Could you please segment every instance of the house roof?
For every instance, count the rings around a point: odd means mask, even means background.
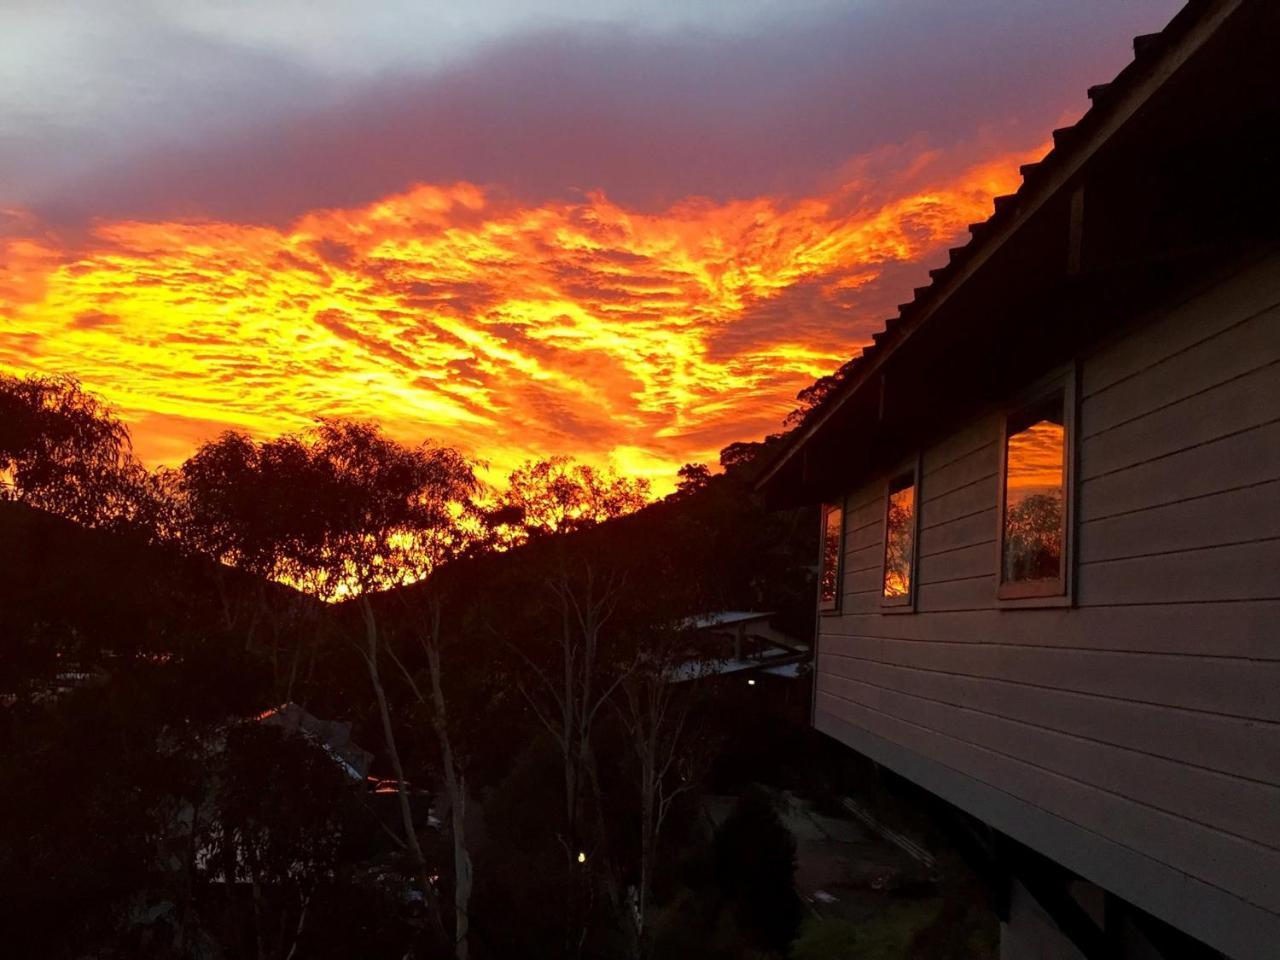
[[[322,720],[297,704],[289,702],[266,710],[254,717],[254,721],[267,725],[280,727],[290,734],[301,735],[320,746],[352,779],[363,780],[367,774],[373,758],[372,754],[351,741],[350,737],[351,725],[345,722]]]
[[[1134,38],[1134,58],[1112,81],[1087,88],[1091,106],[1076,124],[1052,131],[1053,147],[1040,161],[1021,166],[1023,181],[1016,193],[994,198],[994,213],[985,221],[971,225],[969,242],[949,251],[948,263],[929,271],[930,283],[914,290],[912,300],[899,305],[899,311],[849,365],[837,390],[796,429],[756,482],[757,490],[770,487],[779,475],[855,396],[877,389],[877,376],[888,359],[928,329],[930,320],[962,290],[986,262],[1005,247],[1047,202],[1069,190],[1085,165],[1215,33],[1236,10],[1269,0],[1190,0],[1161,32]]]
[[[799,665],[809,658],[808,651],[777,646],[766,649],[755,657],[696,658],[674,665],[667,675],[668,682],[674,684],[737,673],[758,672],[793,679],[799,675]]]
[[[766,620],[774,615],[771,611],[717,611],[701,614],[690,618],[687,622],[688,627],[698,630],[754,621]]]

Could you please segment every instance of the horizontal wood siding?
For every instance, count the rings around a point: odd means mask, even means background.
[[[987,413],[922,449],[915,613],[884,613],[879,604],[886,474],[849,493],[844,609],[820,623],[815,715],[817,726],[856,745],[876,744],[891,764],[921,782],[955,785],[954,801],[1035,847],[1026,824],[1043,823],[1043,848],[1054,853],[1052,836],[1074,836],[1068,865],[1173,922],[1181,910],[1217,911],[1195,922],[1228,936],[1234,924],[1280,925],[1280,259],[1273,258],[1136,324],[1079,361],[1074,604],[1070,607],[1002,608],[997,601],[1000,412]],[[1147,877],[1131,889],[1119,861]],[[1198,890],[1195,902],[1178,903],[1178,891]]]

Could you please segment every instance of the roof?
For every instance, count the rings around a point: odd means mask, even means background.
[[[756,482],[757,489],[767,488],[779,473],[854,396],[876,388],[876,376],[886,361],[920,330],[1038,210],[1069,187],[1084,165],[1215,32],[1239,8],[1261,0],[1190,0],[1161,32],[1134,38],[1134,59],[1110,82],[1087,88],[1091,106],[1076,124],[1052,131],[1053,147],[1040,161],[1021,166],[1023,181],[1016,193],[994,198],[994,213],[985,221],[970,225],[970,241],[949,251],[948,263],[929,271],[930,283],[914,290],[912,300],[899,305],[898,312],[847,367],[842,381],[833,394],[796,429]]]
[[[766,620],[774,615],[772,611],[757,612],[753,611],[720,611],[701,614],[690,618],[686,623],[688,627],[700,630],[715,627],[762,620]]]
[[[352,779],[363,780],[367,774],[372,761],[373,755],[350,740],[351,725],[345,722],[321,720],[296,703],[288,702],[261,712],[253,719],[262,724],[280,727],[290,734],[301,735],[320,746]]]
[[[676,664],[669,670],[667,676],[668,682],[674,684],[743,672],[760,672],[793,679],[799,675],[799,664],[809,658],[808,650],[796,650],[784,647],[773,647],[761,652],[757,657],[697,658]]]

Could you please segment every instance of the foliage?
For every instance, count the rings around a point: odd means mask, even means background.
[[[659,911],[670,894],[678,851],[696,844],[695,803],[670,799],[696,785],[714,711],[691,713],[689,693],[663,681],[695,640],[677,625],[708,609],[775,609],[799,637],[811,624],[815,525],[807,512],[766,515],[748,486],[752,465],[768,445],[744,445],[725,474],[688,469],[679,496],[648,506],[645,484],[555,458],[529,468],[489,517],[503,516],[509,539],[485,538],[472,465],[453,449],[399,444],[368,424],[322,420],[313,429],[263,442],[234,432],[207,443],[179,471],[145,474],[155,491],[148,525],[171,544],[132,555],[117,538],[11,504],[0,505],[0,536],[17,515],[22,554],[0,586],[6,629],[0,659],[28,676],[20,697],[0,688],[1,787],[10,792],[1,812],[25,834],[0,839],[0,870],[28,880],[14,902],[40,917],[46,955],[75,957],[114,948],[127,955],[178,957],[206,947],[231,955],[296,956],[399,956],[440,947],[469,925],[472,955],[616,956],[631,949],[628,889],[643,874]],[[269,652],[253,639],[259,616],[274,625],[295,605],[310,619],[285,625],[322,654],[314,681],[297,686],[311,710],[354,719],[356,742],[380,750],[375,767],[396,785],[390,795],[352,794],[315,746],[235,721],[282,699]],[[707,851],[708,897],[727,904],[720,941],[726,955],[739,955],[742,935],[767,950],[747,891],[730,883],[718,893]],[[62,656],[91,665],[91,687],[64,695],[54,689]],[[442,925],[436,908],[453,894],[461,914]],[[294,584],[316,597],[353,603],[316,604],[272,580]],[[476,866],[474,897],[458,897],[472,860]],[[60,912],[76,917],[63,937],[52,929]],[[353,651],[364,659],[371,683],[351,669]],[[426,892],[425,907],[405,902],[406,891]],[[428,797],[443,825],[426,825]],[[513,752],[529,763],[515,776]],[[62,802],[58,784],[75,783]]]
[[[527,462],[509,475],[507,490],[500,495],[498,506],[518,518],[518,527],[512,534],[513,542],[580,530],[604,521],[626,515],[643,507],[649,499],[648,480],[620,477],[612,468],[602,469],[575,462],[566,456],[554,456],[543,460]]]
[[[319,494],[327,479],[308,447],[300,437],[288,435],[260,443],[242,433],[228,432],[202,445],[181,467],[180,481],[187,508],[186,536],[193,547],[216,559],[263,577],[277,580],[297,575],[301,567],[318,565],[323,543],[326,519],[320,514],[324,502]]]
[[[795,890],[796,840],[781,822],[766,793],[757,788],[747,791],[714,837],[715,871],[719,885],[733,904],[739,928],[750,932],[761,947],[784,951],[795,937],[801,918],[801,905]]]
[[[161,480],[151,476],[133,457],[127,428],[97,397],[85,392],[74,378],[32,375],[20,378],[0,373],[0,498],[16,500],[89,526],[123,529],[154,527],[160,523],[158,499],[163,493]]]
[[[707,465],[698,463],[686,463],[679,468],[675,495],[679,497],[684,497],[706,488],[712,477],[710,469]]]
[[[459,520],[472,509],[471,498],[478,488],[472,464],[454,449],[426,443],[410,448],[386,436],[375,425],[325,418],[311,431],[260,442],[233,432],[203,445],[182,468],[182,488],[187,505],[189,538],[206,553],[263,577],[290,582],[326,600],[419,580],[441,563],[467,549],[466,533]]]
[[[206,854],[205,868],[222,879],[263,884],[289,884],[308,889],[334,873],[343,841],[343,807],[351,797],[351,783],[326,750],[301,735],[290,735],[278,727],[251,722],[232,725],[225,733],[225,746],[216,752],[211,765],[216,784],[210,814],[197,831]]]
[[[796,396],[799,406],[788,414],[784,423],[789,430],[799,427],[818,411],[824,408],[827,402],[837,393],[839,388],[851,373],[858,359],[853,357],[832,373],[818,378],[815,382],[802,389]]]
[[[229,726],[221,749],[215,749],[210,764],[213,784],[209,796],[202,802],[196,825],[197,862],[208,882],[249,885],[254,902],[253,950],[257,956],[287,957],[306,928],[311,902],[318,889],[335,878],[354,817],[354,792],[350,780],[321,746],[300,735],[289,735],[279,728],[250,721]]]

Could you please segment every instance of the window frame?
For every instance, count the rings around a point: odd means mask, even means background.
[[[889,474],[885,481],[885,490],[882,507],[881,524],[881,562],[878,594],[880,613],[910,613],[915,611],[918,591],[918,570],[920,527],[921,486],[921,457],[918,452],[914,457]],[[909,589],[903,596],[887,597],[884,593],[884,580],[887,567],[890,500],[895,482],[910,476],[910,485],[914,491],[912,522],[912,543],[909,564]]]
[[[848,518],[847,509],[847,496],[824,501],[820,504],[818,550],[817,605],[819,616],[831,616],[841,614],[843,606],[846,538]],[[835,597],[830,601],[823,601],[822,594],[823,566],[825,557],[826,521],[828,510],[833,507],[838,508],[840,518],[839,543],[836,561],[835,580]]]
[[[1008,608],[1073,606],[1074,602],[1077,480],[1076,453],[1078,445],[1077,425],[1078,365],[1074,363],[1065,370],[1060,370],[1013,396],[1002,411],[999,456],[995,576],[997,605]],[[1003,580],[1005,549],[1009,424],[1022,412],[1060,392],[1063,399],[1063,513],[1061,531],[1063,547],[1058,576],[1052,578],[1008,583]]]

